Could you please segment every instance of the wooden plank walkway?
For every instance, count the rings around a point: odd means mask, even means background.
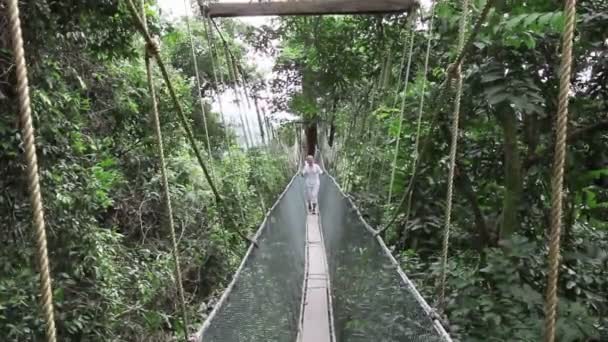
[[[307,249],[307,270],[305,278],[305,295],[303,299],[303,309],[301,330],[298,339],[299,342],[335,342],[333,338],[333,331],[331,313],[331,300],[329,292],[330,286],[329,281],[328,268],[324,244],[319,220],[319,216],[308,214],[306,223],[307,231],[306,251]]]

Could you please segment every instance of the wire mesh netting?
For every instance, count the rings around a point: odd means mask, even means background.
[[[412,289],[399,274],[397,268],[370,231],[366,229],[365,225],[348,199],[344,197],[336,184],[326,175],[322,180],[319,198],[322,224],[330,275],[333,305],[334,325],[337,341],[360,342],[376,341],[380,342],[397,341],[430,342],[447,340],[435,327],[431,319],[420,303]]]
[[[301,177],[296,177],[289,186],[283,196],[271,211],[257,240],[258,248],[253,248],[244,262],[231,290],[206,324],[202,333],[202,342],[237,342],[270,341],[282,342],[295,341],[298,333],[302,288],[304,279],[305,235],[306,213],[302,189],[303,185]]]
[[[366,227],[355,208],[331,178],[323,175],[319,200],[321,220],[327,256],[331,286],[333,322],[337,342],[400,341],[424,342],[451,341],[446,333],[431,320],[428,313],[429,309],[406,278],[402,276],[385,248]],[[257,240],[259,247],[251,250],[237,275],[233,284],[203,328],[201,341],[208,342],[294,342],[298,335],[305,268],[306,214],[302,178],[296,176],[269,215]]]

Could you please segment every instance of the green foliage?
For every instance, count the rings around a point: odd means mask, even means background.
[[[542,338],[543,296],[546,279],[546,232],[549,225],[550,185],[559,65],[560,35],[565,23],[561,4],[537,0],[522,2],[498,1],[471,47],[463,65],[464,89],[462,104],[449,261],[447,315],[453,337],[465,341],[536,341]],[[439,252],[441,248],[451,116],[451,93],[438,98],[447,66],[457,54],[456,44],[461,10],[456,0],[437,3],[434,32],[431,43],[428,75],[423,75],[427,36],[422,30],[416,32],[408,91],[396,87],[398,78],[404,79],[406,71],[397,69],[405,43],[401,15],[381,18],[358,17],[281,19],[280,35],[283,43],[275,68],[283,72],[276,83],[282,106],[302,112],[312,101],[323,124],[329,122],[336,131],[335,140],[339,158],[335,171],[344,188],[350,191],[373,225],[381,226],[396,214],[396,224],[385,233],[385,239],[406,257],[403,264],[432,303],[436,295]],[[570,113],[562,251],[564,257],[560,275],[558,337],[570,342],[606,337],[608,307],[605,277],[608,267],[604,250],[606,244],[608,185],[606,146],[607,111],[605,37],[598,25],[608,25],[608,8],[600,1],[578,3]],[[420,156],[420,171],[415,181],[411,207],[396,207],[412,175],[417,111],[422,96],[425,96],[421,140],[430,135],[426,153]],[[487,2],[480,0],[471,2],[471,26]],[[392,165],[399,124],[403,126],[397,164]],[[387,196],[393,166],[396,174],[390,206]],[[287,93],[283,89],[306,88],[313,90]],[[399,120],[401,101],[404,100],[403,123]],[[366,322],[351,322],[354,330]],[[388,63],[385,54],[392,54],[392,63]],[[422,79],[428,80],[423,94]],[[430,117],[438,117],[431,126]],[[418,29],[427,26],[417,22]]]
[[[96,1],[45,2],[21,1],[34,116],[43,195],[48,231],[50,261],[59,339],[63,341],[164,341],[179,337],[181,325],[168,227],[164,212],[156,146],[149,114],[151,109],[143,56],[143,44],[122,1]],[[227,198],[235,199],[234,208],[234,228],[223,221],[206,180],[185,139],[168,92],[156,71],[154,76],[158,97],[173,206],[189,313],[193,326],[199,324],[206,312],[199,312],[198,306],[223,287],[238,264],[246,245],[233,229],[239,229],[243,235],[252,234],[264,215],[259,204],[261,193],[267,203],[271,203],[287,182],[283,158],[274,158],[268,150],[242,151],[235,147],[228,153],[221,148],[225,141],[230,145],[233,132],[226,132],[208,103],[203,114],[199,105],[187,36],[182,22],[174,26],[160,21],[152,6],[147,6],[151,31],[163,33],[163,56],[170,61],[168,71],[176,91],[201,146],[207,143],[202,126],[202,116],[206,114],[213,154],[208,159],[215,180],[226,192]],[[12,57],[9,53],[4,20],[0,15],[0,185],[0,324],[0,334],[8,341],[41,341],[44,330],[38,302],[38,284],[30,209],[26,188],[20,133],[17,126]],[[209,75],[206,40],[197,38],[195,42],[201,56],[198,62],[205,77]],[[209,88],[220,89],[227,85],[212,83]],[[232,35],[242,28],[228,26]],[[200,25],[193,25],[195,34],[200,35]]]

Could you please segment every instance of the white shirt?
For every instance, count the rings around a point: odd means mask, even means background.
[[[307,186],[311,187],[320,185],[320,182],[319,175],[323,173],[322,169],[315,163],[313,163],[311,167],[306,163],[302,171],[302,173],[303,177],[304,175],[306,187]]]

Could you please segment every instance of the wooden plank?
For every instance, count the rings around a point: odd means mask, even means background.
[[[303,310],[301,314],[301,325],[297,341],[300,342],[333,342],[331,325],[333,321],[330,315],[330,301],[328,289],[329,285],[328,281],[329,279],[325,249],[322,237],[319,216],[308,214],[306,223],[307,235],[306,247],[307,251],[306,270],[307,270],[304,282],[304,286],[306,290],[303,299]]]
[[[419,6],[418,0],[313,0],[291,1],[281,1],[253,0],[250,2],[228,3],[212,3],[201,5],[201,13],[210,17],[266,16],[270,16],[277,15],[281,16],[300,15],[328,15],[365,14],[398,13],[408,12]]]

